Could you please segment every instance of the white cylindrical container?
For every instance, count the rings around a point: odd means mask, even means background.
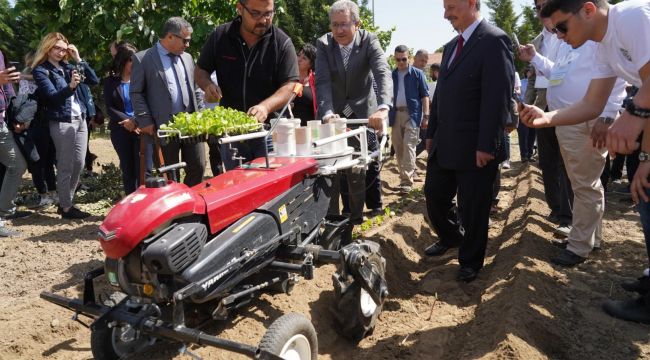
[[[332,123],[328,123],[326,124],[321,124],[319,127],[319,140],[322,139],[336,135],[335,134],[335,125]],[[321,154],[328,154],[335,153],[337,148],[335,142],[333,143],[329,143],[321,147]]]
[[[321,125],[321,121],[319,120],[311,120],[307,122],[307,126],[310,128],[311,132],[311,141],[315,141],[319,139],[319,126]],[[311,150],[315,153],[320,153],[320,149],[318,148],[314,148]]]
[[[337,135],[345,133],[347,130],[347,119],[343,118],[339,118],[334,121],[335,129],[335,134]],[[347,138],[345,139],[338,140],[335,144],[336,150],[336,152],[340,152],[344,151],[347,147],[348,146],[347,142]]]
[[[297,155],[302,156],[307,156],[312,154],[312,150],[311,129],[308,127],[300,127],[295,129],[296,147],[296,151]]]
[[[293,124],[296,129],[300,127],[301,123],[301,119],[297,119],[295,118],[293,119],[288,119],[289,122]]]
[[[276,155],[283,156],[292,156],[296,155],[296,146],[295,129],[292,123],[278,123],[276,130]]]

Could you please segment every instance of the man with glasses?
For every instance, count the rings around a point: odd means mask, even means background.
[[[261,123],[267,122],[270,114],[282,108],[290,97],[294,82],[298,81],[298,70],[296,52],[291,40],[284,32],[272,24],[274,13],[274,2],[270,0],[240,0],[236,6],[238,17],[231,22],[218,26],[212,33],[202,48],[195,72],[197,83],[206,93],[206,97],[219,101],[221,106],[237,109],[253,116]],[[233,144],[238,150],[238,155],[243,157],[248,161],[264,156],[266,144],[263,139],[255,139],[243,143]],[[237,166],[238,162],[232,159],[232,154],[228,147],[224,146],[221,150],[225,168],[229,170]],[[219,86],[210,80],[210,74],[215,70]]]
[[[547,113],[536,107],[528,106],[520,113],[521,119],[532,126],[541,127],[577,124],[597,117],[605,106],[618,77],[639,88],[638,93],[623,105],[625,109],[609,128],[606,137],[595,137],[594,142],[604,142],[611,153],[628,154],[641,146],[640,163],[631,185],[631,194],[638,205],[649,257],[650,253],[650,206],[648,193],[650,169],[650,127],[650,26],[650,3],[646,0],[630,0],[611,6],[604,0],[549,0],[542,10],[542,15],[550,18],[557,36],[576,49],[589,40],[599,42],[592,68],[592,78],[586,94],[582,99],[570,107]],[[627,320],[650,323],[650,276],[647,268],[639,280],[623,284],[626,290],[640,292],[641,298],[623,301],[607,301],[603,307],[610,315]],[[644,134],[641,145],[636,140],[643,130]]]
[[[555,233],[563,237],[567,237],[571,231],[573,195],[570,182],[565,169],[554,127],[536,130],[528,129],[530,131],[536,131],[539,160],[539,166],[542,172],[545,199],[550,211],[549,220],[557,225]],[[536,52],[552,62],[556,60],[558,48],[561,42],[551,30],[552,26],[549,19],[542,18],[538,15],[547,0],[535,0],[535,8],[538,17],[543,26],[542,32],[532,41]],[[536,77],[534,82],[527,92],[525,102],[543,109],[547,109],[547,89],[550,81],[536,68]]]
[[[391,136],[392,143],[395,150],[400,179],[400,191],[406,195],[411,191],[413,184],[413,178],[416,168],[416,148],[419,138],[420,128],[426,129],[429,117],[429,94],[424,71],[409,65],[409,49],[404,45],[400,45],[395,48],[394,57],[398,67],[392,72],[393,86],[393,105],[389,113],[389,123],[392,129]]]
[[[169,122],[175,113],[199,111],[194,80],[194,62],[191,55],[185,52],[190,43],[193,30],[191,25],[181,17],[172,17],[165,22],[159,42],[149,49],[136,53],[132,58],[132,71],[129,91],[137,124],[141,132],[151,136],[155,136],[155,132],[161,125]],[[186,172],[184,183],[190,186],[198,185],[202,181],[205,168],[205,151],[203,143],[193,144],[181,144],[175,142],[162,145],[162,152],[164,160],[167,165],[179,163],[179,151],[181,152],[183,161],[187,163]],[[180,181],[179,173],[175,173],[175,180]]]
[[[383,131],[383,122],[387,117],[391,102],[391,73],[384,53],[376,35],[360,29],[359,7],[355,2],[348,0],[340,0],[331,5],[329,16],[331,32],[320,37],[317,42],[316,73],[316,90],[319,116],[326,122],[338,116],[348,118],[365,118],[369,119],[368,147],[371,152],[377,149],[377,140],[374,130]],[[332,196],[331,211],[338,212],[339,206],[338,193],[339,189],[343,199],[343,213],[350,213],[351,223],[356,224],[362,223],[364,203],[371,212],[371,216],[382,213],[381,190],[381,182],[379,176],[379,165],[376,161],[369,164],[368,169],[359,173],[347,171],[338,189],[335,185],[336,196]],[[377,86],[377,96],[373,88],[373,79]],[[355,145],[352,138],[349,143]]]

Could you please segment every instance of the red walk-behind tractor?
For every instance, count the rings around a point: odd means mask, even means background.
[[[188,344],[207,345],[262,359],[317,359],[318,348],[315,328],[306,317],[295,313],[287,314],[274,321],[256,347],[216,337],[198,329],[209,320],[227,320],[229,314],[265,291],[282,291],[289,294],[298,277],[312,280],[315,266],[326,263],[338,264],[333,280],[337,302],[331,308],[342,335],[357,341],[372,332],[388,292],[385,277],[385,262],[377,243],[361,240],[352,241],[352,227],[345,216],[328,216],[334,173],[344,168],[365,166],[372,157],[365,146],[365,126],[347,133],[316,141],[315,147],[350,136],[358,136],[363,148],[354,154],[351,148],[337,155],[317,157],[272,157],[260,158],[192,187],[157,177],[148,178],[145,185],[119,202],[108,214],[99,228],[99,241],[106,257],[104,266],[85,274],[82,299],[69,299],[56,294],[43,292],[41,298],[76,312],[73,319],[80,315],[91,317],[91,345],[93,356],[98,359],[119,359],[142,351],[159,339],[180,343],[181,351],[186,351]],[[99,302],[94,290],[94,280],[103,275],[119,293]],[[225,143],[269,134],[261,132],[220,140]],[[180,168],[181,163],[158,169],[159,174]]]

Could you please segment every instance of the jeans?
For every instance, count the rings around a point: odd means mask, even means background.
[[[60,207],[64,209],[72,207],[75,191],[79,183],[81,173],[84,165],[87,148],[87,127],[86,122],[81,116],[73,119],[70,123],[64,122],[50,121],[49,124],[50,133],[56,149],[57,169],[57,189]]]
[[[517,129],[519,144],[520,155],[522,160],[528,160],[532,157],[533,153],[534,146],[536,134],[536,129],[527,127],[523,122],[520,122]]]
[[[2,186],[0,190],[0,217],[15,213],[15,205],[13,200],[18,190],[22,176],[26,169],[27,165],[25,160],[15,142],[13,135],[6,126],[4,119],[0,118],[0,162],[7,168],[2,182]]]
[[[649,259],[648,263],[648,267],[650,267],[650,202],[645,202],[641,200],[637,205],[637,209],[639,213],[646,245],[646,251]],[[645,189],[646,193],[650,196],[650,189]]]
[[[54,167],[55,163],[56,151],[51,137],[49,132],[49,128],[36,126],[28,130],[34,142],[40,158],[39,160],[30,166],[30,171],[32,174],[33,183],[39,194],[45,194],[46,192],[56,190],[56,177]]]

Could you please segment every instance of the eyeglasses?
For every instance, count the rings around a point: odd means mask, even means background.
[[[561,22],[560,22],[557,24],[555,26],[551,31],[555,34],[559,33],[558,32],[563,34],[567,34],[568,30],[568,28],[567,24],[569,20],[574,14],[571,14],[568,18]]]
[[[262,18],[271,19],[274,15],[275,11],[273,10],[265,12],[253,11],[251,11],[241,0],[240,3],[244,8],[251,16],[254,20],[258,20]]]
[[[352,22],[346,22],[344,23],[330,23],[330,27],[333,29],[342,29],[349,28],[356,23]]]
[[[54,50],[56,52],[67,52],[67,50],[69,49],[65,48],[59,46],[55,46],[51,49]]]
[[[175,37],[176,37],[181,40],[183,41],[184,45],[189,45],[191,41],[191,37],[190,39],[183,38],[182,36],[172,33],[171,34]]]
[[[405,57],[403,58],[395,58],[395,61],[398,62],[407,62],[408,60],[409,59]]]

